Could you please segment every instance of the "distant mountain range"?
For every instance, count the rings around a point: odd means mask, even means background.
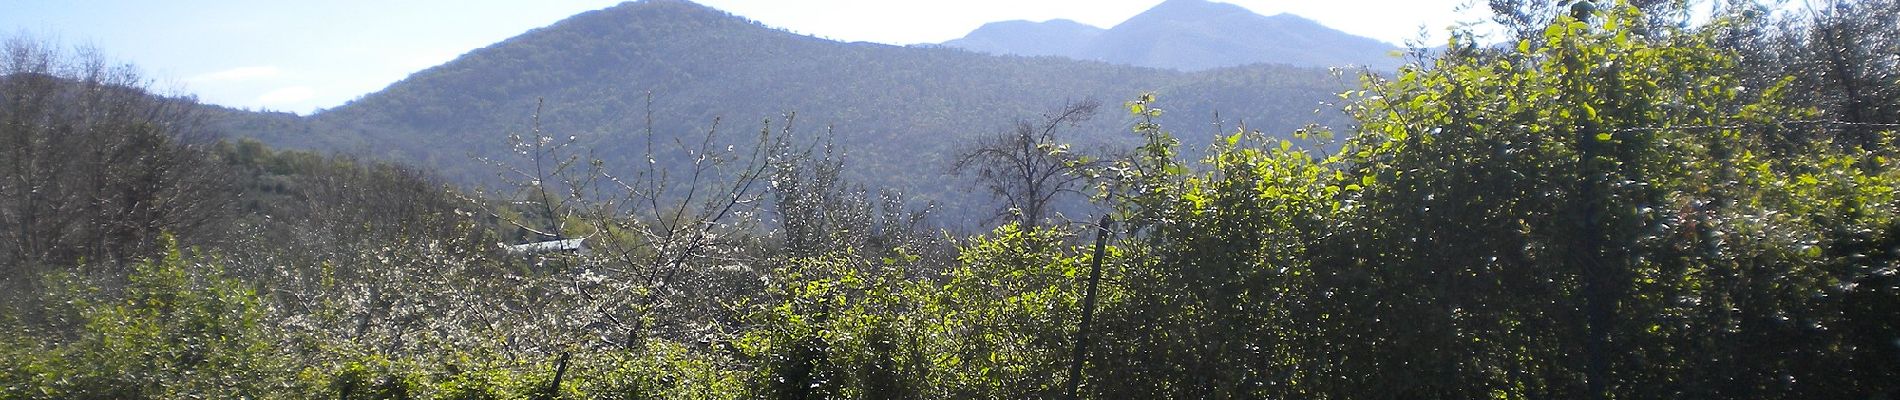
[[[1289,14],[1263,16],[1236,5],[1199,0],[1168,0],[1107,30],[1063,19],[1042,22],[1008,21],[986,24],[960,39],[948,41],[941,45],[994,54],[1029,56],[1055,56],[1136,66],[1195,71],[1260,63],[1273,63],[1310,67],[1364,66],[1377,70],[1395,70],[1401,61],[1390,54],[1398,48],[1386,43],[1337,31],[1305,18]]]
[[[418,164],[461,182],[492,182],[496,169],[473,158],[506,156],[506,134],[526,131],[539,100],[541,130],[556,136],[575,136],[611,165],[635,165],[644,147],[649,95],[658,144],[703,133],[717,117],[727,139],[740,146],[759,132],[761,120],[796,111],[799,129],[808,139],[828,130],[849,155],[848,176],[873,188],[893,188],[955,208],[971,206],[983,200],[944,172],[953,154],[977,135],[1004,130],[1018,119],[1032,119],[1069,101],[1093,98],[1109,105],[1098,118],[1072,132],[1082,144],[1128,144],[1130,118],[1114,106],[1145,92],[1157,92],[1173,128],[1192,150],[1210,142],[1216,114],[1231,128],[1239,122],[1268,132],[1285,133],[1309,123],[1342,121],[1324,102],[1347,86],[1322,69],[1271,64],[1188,72],[1047,57],[1003,57],[945,48],[836,42],[768,28],[755,22],[682,0],[645,0],[581,14],[468,53],[344,105],[312,115],[222,113],[221,124],[236,135],[254,137],[276,147],[333,150]],[[681,162],[689,156],[669,153],[659,162]]]

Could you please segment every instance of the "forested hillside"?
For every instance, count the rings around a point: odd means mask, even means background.
[[[648,127],[658,134],[658,161],[678,166],[686,157],[671,143],[715,128],[727,132],[756,131],[761,121],[795,111],[799,130],[808,141],[824,135],[850,152],[849,177],[875,186],[893,188],[967,212],[979,201],[942,185],[957,178],[943,174],[961,142],[1010,127],[1014,122],[1076,100],[1110,100],[1145,91],[1164,93],[1182,118],[1211,123],[1217,112],[1230,121],[1282,133],[1311,122],[1338,122],[1338,113],[1313,115],[1349,84],[1321,70],[1266,65],[1193,74],[1051,58],[996,57],[943,48],[911,48],[865,43],[843,43],[784,32],[686,1],[652,0],[585,13],[468,54],[342,106],[311,116],[309,123],[316,131],[260,129],[242,132],[274,146],[343,151],[426,166],[460,182],[494,183],[493,170],[472,158],[504,155],[507,133],[526,131],[540,103],[540,129],[558,136],[574,136],[617,166],[642,157]],[[1126,118],[1107,115],[1076,129],[1081,144],[1129,143]],[[1213,137],[1212,128],[1192,132],[1196,138]]]
[[[600,94],[600,104],[552,89],[539,106],[484,119],[421,101],[556,80],[528,73],[453,80],[453,75],[542,65],[540,59],[500,57],[524,46],[578,45],[639,26],[575,24],[616,14],[705,9],[659,0],[582,15],[557,27],[604,30],[570,38],[554,27],[472,55],[303,124],[295,116],[235,113],[153,93],[133,68],[27,39],[9,40],[0,55],[0,294],[0,399],[340,398],[345,399],[716,399],[1213,398],[1462,399],[1893,398],[1900,395],[1900,63],[1900,3],[1855,1],[1783,16],[1757,4],[1731,3],[1704,17],[1669,1],[1632,4],[1493,2],[1507,46],[1454,34],[1442,52],[1385,74],[1362,73],[1337,99],[1348,122],[1304,128],[1226,125],[1206,140],[1207,120],[1152,91],[1034,107],[956,150],[899,146],[891,159],[940,157],[967,180],[931,182],[1002,206],[941,217],[892,184],[852,176],[853,168],[903,179],[914,171],[810,140],[811,131],[778,117],[689,133],[638,129],[584,138],[563,115],[614,115],[625,94]],[[419,128],[500,133],[487,170],[499,183],[479,190],[444,184],[427,168],[217,138],[231,128],[284,140],[358,140],[375,150],[450,144],[448,135],[366,140]],[[1246,81],[1278,78],[1232,68],[1193,90],[1270,97]],[[711,118],[686,112],[713,106],[654,95],[651,118]],[[958,88],[922,86],[878,101],[927,103]],[[669,163],[645,157],[648,141],[667,141],[690,156]],[[939,229],[943,219],[977,220],[1002,216],[977,235]],[[815,46],[910,51],[869,45],[843,45],[760,30],[736,30]],[[1096,214],[1053,216],[1059,194],[1085,199]],[[752,25],[718,13],[686,14],[671,23]],[[1075,122],[1127,120],[1122,130],[1086,133]],[[624,118],[648,127],[644,91]],[[1083,151],[1084,134],[1117,135],[1100,150]],[[636,63],[643,53],[590,53]],[[875,94],[804,93],[827,100]],[[1265,120],[1313,120],[1307,111]],[[973,55],[924,51],[953,62]]]

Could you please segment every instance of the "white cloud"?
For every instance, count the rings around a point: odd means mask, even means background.
[[[280,105],[290,103],[296,103],[305,101],[315,97],[316,92],[313,88],[306,86],[290,86],[271,91],[260,96],[255,100],[257,104],[266,105]]]
[[[189,78],[189,82],[201,83],[206,82],[233,82],[275,77],[282,74],[282,70],[272,66],[249,66],[202,74]]]

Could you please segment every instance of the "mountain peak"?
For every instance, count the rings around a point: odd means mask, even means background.
[[[973,32],[979,32],[989,30],[1032,29],[1090,30],[1103,30],[1100,28],[1067,19],[1052,19],[1047,21],[1037,22],[1026,20],[1009,20],[986,23]],[[1039,26],[1045,28],[1027,28],[1033,26]]]
[[[1167,0],[1107,30],[1062,20],[1039,23],[1016,21],[987,24],[963,38],[942,43],[947,46],[989,53],[1031,56],[1057,56],[1139,66],[1193,71],[1260,63],[1276,63],[1309,67],[1331,67],[1351,64],[1383,69],[1396,68],[1398,61],[1387,55],[1394,47],[1374,40],[1337,31],[1305,17],[1283,13],[1267,17],[1237,5],[1206,0]]]
[[[1052,55],[1080,59],[1085,57],[1080,51],[1105,30],[1100,28],[1065,19],[1056,19],[1043,22],[1019,20],[986,23],[963,38],[945,42],[944,45],[986,53],[1031,56]]]
[[[1188,20],[1202,18],[1209,18],[1236,15],[1255,15],[1252,11],[1237,5],[1206,0],[1168,0],[1147,10],[1130,20],[1159,18],[1171,20]]]
[[[623,2],[614,6],[601,10],[602,11],[638,13],[666,13],[686,15],[736,17],[729,13],[688,0],[640,0]]]
[[[714,11],[718,10],[697,3],[689,0],[639,0],[637,1],[626,1],[609,8],[612,9],[629,8],[676,7],[683,9],[700,9]]]

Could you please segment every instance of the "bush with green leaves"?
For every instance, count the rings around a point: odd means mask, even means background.
[[[1478,48],[1465,36],[1427,67],[1406,68],[1390,79],[1369,76],[1365,90],[1346,94],[1359,126],[1337,162],[1344,173],[1364,181],[1341,199],[1351,210],[1331,227],[1318,258],[1321,290],[1338,305],[1320,320],[1333,338],[1330,351],[1314,351],[1350,377],[1331,392],[1346,397],[1750,397],[1852,397],[1891,391],[1892,370],[1837,368],[1880,348],[1844,346],[1839,337],[1844,281],[1893,264],[1876,257],[1841,264],[1828,260],[1827,230],[1842,229],[1880,238],[1890,236],[1893,161],[1872,153],[1842,153],[1823,143],[1797,150],[1798,158],[1779,158],[1756,152],[1768,135],[1803,123],[1812,106],[1782,102],[1780,85],[1747,87],[1731,52],[1714,45],[1720,30],[1654,29],[1633,7],[1617,6],[1589,14],[1587,19],[1559,18],[1538,36],[1501,50]]]
[[[749,330],[735,342],[736,349],[755,366],[748,382],[756,397],[787,399],[822,398],[918,398],[925,392],[930,350],[922,333],[925,325],[914,301],[920,282],[904,279],[902,266],[913,259],[868,260],[847,250],[842,253],[790,260],[767,278],[770,282],[764,301],[754,306],[746,318]]]
[[[8,371],[0,397],[25,399],[254,398],[291,398],[297,387],[292,359],[278,347],[283,336],[269,325],[269,310],[259,295],[242,282],[227,276],[216,262],[204,256],[188,255],[167,237],[161,241],[166,252],[160,257],[136,263],[125,281],[95,278],[80,272],[58,272],[46,276],[50,289],[42,303],[54,308],[50,324],[39,326],[14,326],[0,360]]]
[[[958,265],[949,272],[941,286],[934,285],[926,306],[918,310],[932,321],[928,335],[932,343],[937,395],[950,398],[1054,398],[1063,395],[1068,374],[1089,259],[1080,247],[1070,245],[1074,235],[1059,227],[1032,227],[1011,223],[969,241],[959,249]]]

